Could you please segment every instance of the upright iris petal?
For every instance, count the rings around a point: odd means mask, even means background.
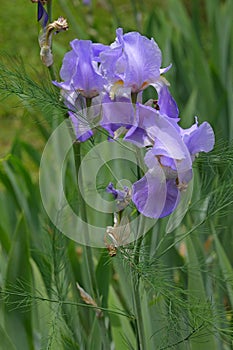
[[[153,39],[150,40],[136,32],[131,32],[124,35],[121,27],[116,31],[117,35],[116,41],[112,44],[108,50],[103,51],[100,55],[102,65],[102,69],[108,81],[113,84],[121,81],[125,87],[130,87],[132,92],[139,92],[152,83],[157,81],[160,75],[161,57],[161,52],[158,46]]]
[[[97,61],[96,52],[100,51],[104,46],[99,46],[93,45],[91,41],[87,40],[80,40],[76,39],[71,42],[72,50],[65,55],[60,73],[61,78],[65,81],[61,83],[55,82],[53,83],[63,89],[73,91],[77,91],[87,98],[92,98],[98,95],[102,91],[104,83],[104,79],[100,73]]]
[[[158,93],[158,104],[160,112],[160,113],[165,115],[170,118],[174,118],[178,123],[179,120],[178,115],[179,117],[179,112],[178,107],[174,99],[170,93],[167,85],[165,81],[164,83],[162,77],[155,85],[156,89]]]

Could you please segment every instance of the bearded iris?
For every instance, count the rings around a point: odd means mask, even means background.
[[[136,32],[131,32],[123,35],[123,31],[120,27],[116,32],[117,36],[115,42],[111,44],[109,48],[100,54],[101,66],[103,73],[113,90],[124,88],[129,88],[132,93],[137,93],[143,90],[151,84],[156,82],[160,76],[160,70],[162,58],[161,52],[156,42],[152,39],[150,40]]]
[[[53,82],[62,89],[62,95],[69,110],[69,115],[73,123],[77,139],[83,142],[93,135],[92,122],[99,114],[99,123],[109,134],[113,139],[123,136],[123,140],[131,143],[144,150],[144,175],[132,184],[132,192],[116,190],[111,182],[106,190],[113,194],[121,211],[126,197],[128,203],[131,198],[138,211],[147,217],[160,218],[171,214],[179,204],[182,192],[186,189],[193,176],[192,164],[198,152],[208,152],[214,147],[214,134],[210,125],[206,121],[199,126],[197,121],[188,129],[182,129],[179,125],[179,109],[169,90],[169,82],[162,76],[171,66],[161,69],[162,56],[159,47],[153,39],[149,39],[136,32],[124,33],[120,27],[116,32],[117,36],[115,41],[109,46],[94,44],[88,40],[72,40],[71,45],[72,50],[65,55],[60,73],[63,82]],[[151,84],[157,91],[158,100],[149,100],[143,105],[141,99],[142,92]],[[138,97],[132,101],[132,95]]]
[[[54,84],[63,89],[68,91],[72,91],[79,92],[83,97],[88,98],[92,98],[99,95],[103,88],[105,80],[103,76],[101,75],[98,64],[98,57],[99,53],[104,49],[104,45],[100,45],[94,44],[88,40],[81,40],[75,39],[70,43],[72,50],[65,55],[60,73],[60,77],[65,81],[60,83],[54,81]]]

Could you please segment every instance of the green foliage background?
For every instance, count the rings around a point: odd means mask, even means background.
[[[37,38],[39,29],[36,20],[36,5],[28,1],[15,1],[8,2],[1,0],[0,25],[1,62],[0,67],[1,115],[0,143],[1,147],[0,174],[0,350],[61,349],[139,349],[137,325],[141,326],[145,339],[144,349],[212,350],[232,349],[233,263],[232,215],[233,191],[232,175],[233,157],[232,140],[233,124],[233,4],[232,0],[193,0],[135,1],[105,0],[93,1],[92,6],[84,6],[81,1],[68,1],[58,0],[53,2],[53,18],[63,15],[68,18],[70,30],[54,37],[53,48],[56,72],[59,72],[63,55],[69,48],[69,41],[75,38],[89,39],[107,44],[114,40],[116,27],[122,26],[124,31],[137,30],[157,41],[163,54],[163,67],[172,62],[173,68],[165,75],[171,84],[171,90],[179,106],[182,126],[189,127],[193,122],[194,116],[198,115],[200,122],[206,120],[211,123],[216,135],[216,148],[209,154],[200,156],[196,161],[194,191],[189,210],[181,224],[172,232],[165,235],[167,219],[162,220],[144,237],[138,253],[139,245],[120,248],[112,259],[106,249],[89,250],[61,235],[49,220],[42,206],[38,183],[38,173],[42,151],[50,134],[62,119],[64,112],[57,92],[50,83],[49,74],[40,62]],[[76,286],[77,282],[98,303],[98,309],[85,303]]]

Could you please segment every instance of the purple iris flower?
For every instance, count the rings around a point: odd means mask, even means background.
[[[160,111],[150,107],[138,104],[136,106],[136,125],[131,128],[127,133],[124,139],[140,147],[151,146],[150,150],[146,154],[144,159],[148,169],[145,175],[138,181],[133,184],[132,191],[132,199],[138,210],[146,216],[153,218],[159,218],[170,214],[178,205],[180,198],[180,191],[186,188],[188,183],[192,177],[192,162],[189,151],[182,139],[179,127],[175,119],[160,114]]]
[[[39,21],[43,29],[45,29],[45,28],[48,23],[48,15],[44,7],[43,6],[42,2],[39,0],[38,3],[38,14],[37,19],[38,17],[38,23]]]
[[[133,93],[136,93],[144,89],[149,85],[156,82],[160,76],[160,70],[162,57],[160,49],[153,39],[150,40],[136,32],[130,32],[124,35],[122,29],[118,28],[116,32],[117,37],[114,43],[110,45],[109,49],[105,50],[100,54],[101,62],[101,67],[105,76],[109,83],[116,86],[118,85],[130,88]]]
[[[215,140],[215,138],[214,133],[212,128],[208,122],[203,122],[199,127],[198,123],[197,116],[195,119],[195,123],[188,129],[184,129],[180,128],[180,130],[183,140],[187,147],[190,153],[192,160],[194,160],[196,155],[200,152],[206,152],[206,153],[212,150],[214,146]]]
[[[127,97],[117,97],[114,101],[108,96],[107,92],[102,99],[102,116],[100,124],[104,129],[108,131],[111,137],[116,138],[116,131],[120,129],[129,129],[134,123],[134,108],[131,102],[131,99]]]
[[[175,100],[174,99],[170,93],[168,87],[168,83],[165,79],[161,77],[158,81],[158,82],[152,85],[156,88],[158,95],[158,99],[157,103],[160,114],[166,115],[167,117],[172,118],[174,118],[178,123],[179,119],[178,117],[179,115],[179,110]]]
[[[114,187],[113,183],[110,182],[106,189],[107,192],[112,194],[114,197],[116,201],[117,206],[116,210],[119,211],[123,210],[129,203],[131,199],[131,193],[130,189],[126,186],[123,187],[123,190],[119,190]]]
[[[136,109],[136,125],[129,130],[124,139],[137,145],[140,147],[151,146],[145,156],[144,160],[148,170],[144,176],[138,181],[133,184],[132,191],[132,200],[136,206],[139,212],[146,216],[153,218],[160,218],[171,214],[175,209],[179,203],[181,194],[187,187],[193,175],[192,168],[192,162],[198,152],[209,152],[214,147],[214,134],[210,125],[206,122],[198,126],[197,118],[195,123],[191,128],[184,130],[177,125],[176,119],[170,118],[163,114],[161,115],[159,111],[150,107],[137,104]],[[166,110],[166,105],[163,110]]]
[[[180,198],[180,192],[178,189],[176,181],[177,177],[177,172],[173,171],[168,167],[163,167],[159,161],[159,158],[155,157],[149,150],[145,157],[145,162],[150,166],[146,174],[138,181],[133,184],[132,193],[132,200],[136,206],[139,212],[148,217],[153,218],[161,218],[170,214],[177,206],[179,202]]]
[[[91,6],[91,0],[84,0],[82,1],[83,5],[89,6],[90,4]]]
[[[100,72],[98,61],[100,52],[106,48],[104,45],[98,44],[94,44],[88,40],[81,40],[75,39],[70,43],[72,50],[67,53],[64,57],[60,75],[64,82],[58,83],[59,82],[54,82],[55,85],[65,90],[72,91],[76,91],[82,94],[86,98],[92,98],[100,94],[103,88],[105,81]]]
[[[93,134],[93,130],[96,125],[96,121],[99,120],[100,108],[101,110],[100,100],[99,96],[93,98],[91,107],[86,108],[86,99],[80,94],[75,100],[75,106],[72,106],[72,100],[70,95],[70,102],[66,103],[69,109],[70,109],[69,114],[70,119],[72,122],[76,138],[79,142],[84,142],[90,138]],[[74,93],[70,94],[74,96]]]

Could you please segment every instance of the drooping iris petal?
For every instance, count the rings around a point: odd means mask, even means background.
[[[98,97],[94,98],[93,101],[92,106],[88,108],[86,108],[86,100],[80,95],[78,99],[76,99],[75,104],[75,108],[72,108],[73,111],[69,111],[69,116],[71,120],[73,125],[76,138],[78,141],[83,142],[90,138],[93,134],[92,128],[93,129],[98,123],[94,120],[98,119],[98,118],[100,111],[101,106],[100,106]]]
[[[139,104],[137,104],[136,125],[132,127],[126,135],[124,139],[137,145],[143,147],[145,146],[145,141],[147,144],[150,139],[152,145],[157,139],[166,151],[166,155],[168,154],[171,159],[181,160],[185,159],[187,161],[184,163],[180,162],[179,165],[180,170],[182,169],[181,164],[186,168],[190,168],[192,165],[191,158],[186,146],[182,140],[181,136],[177,129],[173,124],[172,119],[160,115],[159,111],[156,110],[150,107]],[[140,133],[138,127],[141,131]]]
[[[121,127],[130,128],[134,121],[134,109],[130,99],[122,97],[117,98],[113,102],[106,93],[102,100],[102,117],[100,123],[100,125],[108,131],[111,136],[114,136],[114,132]]]
[[[164,207],[162,212],[160,216],[160,218],[170,215],[176,208],[178,205],[180,201],[180,192],[176,184],[176,180],[174,179],[170,179],[166,181],[166,183],[167,193]]]
[[[163,171],[161,167],[158,162],[152,169],[149,169],[147,173],[138,181],[133,184],[132,191],[132,200],[137,208],[139,212],[148,217],[153,218],[159,218],[164,209],[167,194],[166,179]]]
[[[206,122],[202,123],[199,127],[196,119],[196,123],[190,128],[185,130],[183,128],[181,132],[183,139],[188,148],[190,153],[192,156],[200,152],[208,152],[212,150],[214,146],[215,140],[215,138],[214,133],[212,128],[208,122]]]
[[[160,76],[161,56],[161,52],[158,46],[153,39],[150,40],[136,32],[131,32],[123,35],[123,31],[120,27],[117,31],[117,40],[111,45],[109,49],[104,51],[100,55],[102,65],[102,69],[108,81],[112,83],[116,82],[119,80],[123,82],[125,87],[130,87],[133,92],[138,92],[157,80]]]
[[[92,136],[93,136],[93,132],[90,125],[85,118],[86,117],[83,117],[79,114],[71,112],[69,112],[69,115],[71,120],[74,127],[75,134],[78,141],[83,142],[84,142]]]

